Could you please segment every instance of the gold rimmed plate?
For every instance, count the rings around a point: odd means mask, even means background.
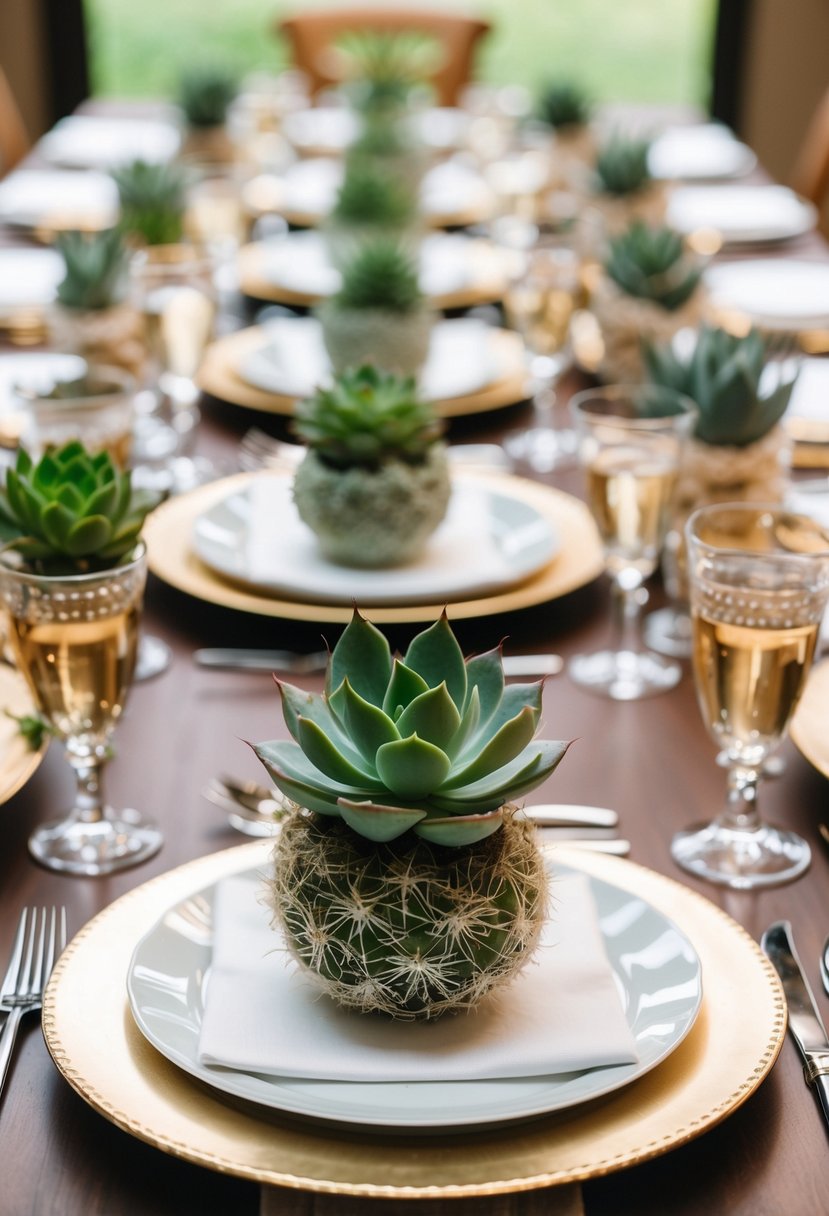
[[[191,538],[197,520],[230,495],[244,491],[255,477],[269,477],[264,474],[238,474],[169,500],[153,513],[145,527],[149,566],[155,575],[178,590],[207,602],[246,613],[312,622],[348,623],[352,607],[286,598],[242,587],[224,579],[197,558]],[[521,478],[468,471],[461,474],[470,484],[509,497],[532,508],[560,540],[560,547],[551,561],[520,585],[453,603],[450,615],[455,619],[493,615],[544,603],[569,593],[597,578],[604,568],[602,545],[588,508],[576,498],[555,489]],[[443,601],[373,607],[372,618],[378,624],[429,621],[439,616],[444,606]]]
[[[829,778],[829,660],[825,660],[812,669],[804,692],[790,726],[790,736],[800,752],[820,773]]]
[[[404,1134],[381,1138],[366,1132],[315,1125],[246,1105],[230,1104],[173,1065],[145,1040],[128,1013],[125,982],[134,947],[157,921],[159,907],[170,907],[228,874],[267,863],[269,843],[259,842],[199,859],[156,878],[111,904],[80,932],[61,957],[45,996],[43,1024],[46,1043],[61,1073],[92,1107],[123,1129],[166,1152],[203,1166],[263,1183],[322,1192],[386,1198],[459,1198],[533,1189],[599,1176],[649,1159],[691,1140],[729,1115],[757,1089],[773,1065],[785,1035],[785,1001],[772,968],[748,934],[711,902],[673,880],[625,861],[561,848],[558,861],[641,897],[680,928],[700,958],[703,980],[702,1008],[689,1035],[663,1063],[633,1083],[603,1098],[526,1124],[448,1137]],[[752,1018],[739,1017],[733,992],[741,992],[740,1008],[752,1008]]]

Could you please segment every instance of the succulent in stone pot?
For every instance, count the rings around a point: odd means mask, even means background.
[[[315,309],[322,327],[324,342],[335,372],[370,361],[386,370],[404,374],[416,374],[426,360],[435,314],[427,305],[419,287],[417,263],[409,252],[392,241],[377,238],[361,246],[341,268],[342,281],[339,291]]]
[[[298,405],[293,430],[309,449],[294,478],[294,497],[300,517],[316,534],[324,554],[333,560],[349,566],[378,567],[397,565],[415,559],[446,513],[451,491],[445,445],[439,440],[443,429],[431,406],[418,396],[413,378],[396,376],[368,365],[338,375],[330,387],[320,388],[312,398]]]
[[[537,119],[554,133],[552,176],[554,184],[579,191],[584,190],[588,175],[588,167],[595,160],[596,140],[591,121],[593,110],[593,102],[587,91],[577,82],[563,79],[549,81],[543,88],[538,98],[536,110]]]
[[[219,164],[234,160],[235,148],[226,131],[227,111],[240,90],[236,73],[226,66],[218,64],[202,64],[191,68],[183,74],[179,84],[179,104],[186,120],[188,129],[183,149],[184,155],[209,163]]]
[[[128,237],[148,245],[167,245],[180,243],[183,233],[187,176],[181,166],[176,164],[156,164],[138,160],[112,171],[119,192],[121,211],[120,228]]]
[[[401,177],[377,156],[351,155],[346,160],[345,175],[333,209],[321,227],[332,260],[338,267],[366,243],[381,237],[416,251],[422,238],[422,228],[418,221],[418,200],[414,187],[406,177]]]
[[[591,120],[593,108],[592,100],[585,89],[576,82],[567,80],[550,81],[542,90],[537,103],[537,112],[539,120],[551,127],[558,133],[586,127]]]
[[[270,894],[275,918],[293,956],[335,1001],[362,1012],[378,1011],[402,1019],[428,1019],[475,1005],[493,988],[510,980],[532,955],[547,909],[546,869],[529,826],[510,805],[543,782],[566,754],[567,742],[534,739],[541,712],[541,683],[505,686],[499,648],[465,660],[445,616],[414,639],[403,657],[393,657],[384,636],[356,612],[330,656],[324,696],[280,683],[283,713],[292,740],[256,744],[254,749],[277,786],[298,806],[283,822],[276,844]]]

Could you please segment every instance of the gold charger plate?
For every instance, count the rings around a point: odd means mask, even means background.
[[[247,485],[256,473],[225,478],[169,500],[152,513],[143,532],[150,570],[164,582],[196,598],[228,608],[260,615],[307,621],[347,623],[352,613],[351,606],[319,604],[260,594],[222,579],[203,564],[191,549],[191,537],[196,518],[216,502]],[[492,615],[541,604],[575,590],[596,578],[604,569],[603,551],[596,528],[587,506],[573,496],[522,478],[465,471],[460,475],[504,491],[536,508],[552,525],[562,544],[552,562],[526,582],[496,594],[450,604],[451,619]],[[375,624],[434,621],[445,605],[441,603],[372,607],[370,615]]]
[[[507,278],[503,264],[491,242],[486,240],[469,238],[469,256],[474,272],[467,284],[453,291],[431,297],[431,303],[436,309],[447,310],[472,307],[480,304],[498,302],[502,297],[507,285]],[[238,258],[239,281],[242,293],[254,299],[275,302],[297,307],[313,307],[323,299],[318,294],[296,291],[267,277],[263,272],[263,243],[251,243],[241,248]]]
[[[820,773],[829,778],[829,659],[813,667],[801,699],[790,726],[790,736],[800,752]]]
[[[220,338],[209,346],[204,356],[197,378],[198,387],[210,396],[230,404],[253,410],[287,416],[294,413],[295,398],[257,388],[244,380],[237,370],[246,358],[268,341],[263,327],[253,326]],[[491,338],[496,356],[513,370],[506,376],[491,383],[474,393],[434,402],[438,414],[444,418],[487,412],[518,403],[528,396],[521,340],[517,334],[503,329],[492,329]]]
[[[683,1144],[719,1123],[755,1092],[777,1058],[786,1030],[785,1000],[773,969],[749,934],[707,899],[669,878],[620,859],[560,848],[560,861],[641,896],[680,926],[701,958],[704,990],[702,1009],[690,1034],[663,1064],[631,1085],[602,1099],[529,1123],[450,1136],[384,1137],[301,1122],[245,1105],[230,1105],[169,1062],[143,1039],[128,1010],[124,984],[134,945],[157,922],[159,911],[229,873],[266,863],[271,842],[256,842],[193,861],[154,879],[117,900],[82,929],[61,957],[45,995],[42,1021],[46,1043],[60,1072],[91,1106],[121,1128],[160,1149],[194,1163],[262,1183],[305,1190],[383,1198],[461,1198],[536,1189],[590,1178],[645,1161]],[[737,1010],[751,1008],[751,1019],[738,1017]]]
[[[0,804],[4,803],[22,788],[40,764],[48,744],[48,739],[38,750],[33,750],[21,734],[17,724],[5,711],[18,717],[35,712],[31,694],[22,676],[4,662],[0,664]]]

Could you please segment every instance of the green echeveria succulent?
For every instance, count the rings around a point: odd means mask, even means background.
[[[651,227],[637,220],[625,232],[611,240],[604,267],[607,274],[623,292],[633,297],[650,301],[669,311],[676,310],[688,301],[697,289],[702,273],[702,266],[686,252],[682,236],[667,227]]]
[[[175,244],[181,240],[184,224],[185,197],[187,180],[184,170],[176,164],[154,164],[138,160],[112,172],[119,191],[121,210],[121,230],[131,236],[138,236],[149,245]]]
[[[374,160],[363,158],[351,158],[348,162],[345,176],[331,215],[332,220],[340,225],[361,227],[376,226],[401,229],[411,225],[416,218],[417,202],[413,192]]]
[[[359,245],[341,268],[342,280],[340,290],[330,299],[334,306],[346,309],[375,309],[402,314],[413,313],[423,306],[424,300],[420,287],[416,260],[406,249],[393,240],[376,238]]]
[[[226,67],[217,65],[207,65],[191,69],[182,76],[179,87],[179,104],[190,126],[198,128],[211,128],[225,124],[228,108],[237,95],[239,86],[236,74]]]
[[[385,459],[393,457],[414,463],[420,460],[443,432],[443,424],[435,415],[432,405],[418,395],[414,377],[404,377],[380,370],[372,364],[340,373],[330,387],[318,389],[314,396],[297,404],[293,429],[297,436],[331,465],[338,468],[359,467],[375,468]]]
[[[133,491],[129,472],[119,472],[106,451],[92,455],[78,442],[72,442],[59,449],[47,452],[36,465],[24,448],[19,450],[15,467],[7,471],[4,490],[0,491],[0,530],[7,542],[6,547],[16,550],[26,562],[41,573],[84,573],[113,566],[132,554],[147,513],[157,505],[160,497],[147,491]]]
[[[648,164],[651,142],[646,139],[638,139],[615,135],[599,151],[595,164],[596,184],[599,192],[613,196],[622,197],[637,193],[651,184],[652,180]]]
[[[694,437],[701,442],[714,445],[746,446],[759,440],[779,422],[788,406],[800,366],[791,362],[780,363],[780,375],[770,378],[763,373],[770,363],[766,343],[755,329],[743,337],[736,337],[719,328],[702,327],[692,350],[683,358],[671,344],[660,346],[645,343],[643,352],[646,374],[653,383],[683,394],[695,402],[699,410]]]
[[[538,115],[541,120],[558,131],[585,126],[589,123],[592,112],[592,103],[586,91],[575,82],[562,81],[557,83],[551,83],[544,88],[539,99],[537,109]]]
[[[120,302],[124,295],[126,286],[127,255],[120,230],[113,229],[95,233],[69,231],[59,234],[56,240],[56,248],[63,258],[65,266],[65,276],[56,289],[58,300],[65,308],[88,310],[104,310]]]
[[[344,820],[357,835],[373,842],[389,842],[408,833],[434,844],[456,848],[480,841],[502,826],[505,806],[541,784],[564,756],[568,743],[534,739],[541,710],[541,683],[505,685],[499,649],[465,660],[445,616],[413,640],[404,657],[392,657],[385,636],[356,612],[330,656],[324,696],[280,682],[284,719],[294,742],[273,741],[254,746],[278,788],[298,804],[318,814]]]

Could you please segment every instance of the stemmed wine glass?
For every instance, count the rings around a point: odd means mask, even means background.
[[[780,745],[801,695],[815,650],[821,619],[829,597],[829,531],[812,519],[769,505],[724,504],[702,508],[692,515],[686,526],[694,646],[693,665],[701,714],[715,742],[726,750],[729,761],[726,806],[714,822],[689,828],[674,837],[671,851],[676,863],[700,878],[741,890],[777,885],[798,876],[810,865],[810,846],[793,832],[762,822],[757,807],[757,791],[764,761]]]
[[[604,544],[606,567],[613,583],[615,639],[612,648],[572,658],[568,671],[574,681],[589,690],[616,700],[634,700],[675,687],[682,675],[678,664],[643,649],[640,633],[640,605],[646,597],[644,582],[655,571],[669,519],[673,491],[679,467],[682,443],[693,427],[697,410],[691,400],[652,386],[610,386],[577,394],[570,403],[579,441],[579,458],[587,474],[588,500]]]

